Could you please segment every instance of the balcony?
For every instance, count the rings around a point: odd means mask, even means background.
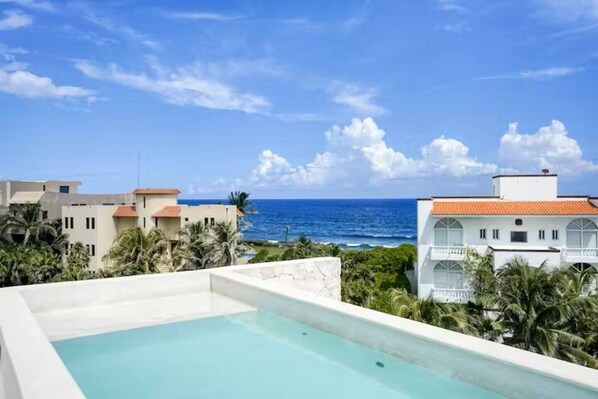
[[[447,303],[466,303],[474,300],[473,289],[456,289],[434,288],[432,291],[432,298],[437,301]]]
[[[598,249],[594,248],[563,248],[561,251],[561,257],[563,261],[572,263],[581,262],[593,263],[598,262]]]
[[[443,260],[464,261],[467,251],[467,247],[463,246],[433,246],[431,249],[431,260]]]

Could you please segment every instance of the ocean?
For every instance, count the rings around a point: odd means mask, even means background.
[[[244,239],[277,242],[285,242],[286,226],[290,226],[288,238],[290,241],[303,234],[320,243],[335,243],[345,248],[358,249],[365,249],[380,246],[393,247],[405,243],[415,244],[417,226],[416,199],[345,199],[269,200],[254,200],[253,206],[259,213],[247,215],[253,225],[244,232]],[[225,201],[211,200],[178,200],[182,204],[211,204]]]

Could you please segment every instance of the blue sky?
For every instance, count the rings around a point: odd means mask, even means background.
[[[137,184],[137,154],[141,153],[141,186],[178,186],[186,198],[223,198],[230,189],[248,190],[257,198],[415,197],[436,194],[489,194],[491,176],[496,173],[537,172],[544,166],[561,175],[560,191],[564,194],[598,194],[598,92],[598,0],[544,0],[487,2],[470,0],[388,1],[147,1],[67,2],[28,0],[0,0],[0,179],[82,179],[84,192],[118,192],[131,190]]]

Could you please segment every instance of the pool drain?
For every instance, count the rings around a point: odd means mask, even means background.
[[[302,332],[302,336],[303,334],[304,336],[308,334],[306,332]]]
[[[381,362],[378,361],[374,364],[377,364],[375,365],[381,368],[383,368],[386,366]]]

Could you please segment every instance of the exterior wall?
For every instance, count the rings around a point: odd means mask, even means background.
[[[8,203],[10,198],[18,191],[39,191],[54,192],[58,193],[60,186],[69,186],[69,193],[77,193],[81,182],[77,181],[29,181],[5,180],[0,182],[0,191],[3,191],[5,197],[3,203]]]
[[[177,234],[181,227],[181,218],[153,218],[153,222],[155,225],[155,219],[158,219],[158,223],[157,227],[163,231],[168,239],[172,241],[173,240],[177,240]]]
[[[313,258],[309,259],[281,262],[275,262],[263,264],[259,264],[255,266],[242,266],[232,269],[237,273],[270,282],[282,287],[296,289],[318,295],[319,296],[341,301],[341,264],[339,258]]]
[[[557,200],[557,175],[549,175],[523,176],[498,176],[493,179],[493,185],[494,195],[498,196],[503,199],[514,200],[527,200],[531,201],[538,200]]]
[[[230,222],[235,228],[237,223],[236,206],[226,205],[201,205],[197,206],[181,205],[181,224],[199,222],[204,223],[205,218],[215,218],[215,223],[226,222]]]
[[[136,209],[139,215],[138,224],[139,227],[144,229],[147,232],[156,225],[152,215],[166,206],[177,206],[177,194],[138,194],[140,195],[135,195]],[[143,224],[145,219],[145,225]],[[145,205],[144,202],[144,197],[145,199]]]
[[[130,193],[120,194],[66,194],[50,192],[46,192],[41,198],[39,202],[41,205],[43,210],[48,212],[48,218],[53,219],[60,219],[62,216],[62,207],[66,205],[101,205],[105,204],[122,205],[130,205],[134,204],[134,195]]]
[[[565,268],[571,266],[574,262],[565,262],[562,257],[560,251],[567,247],[567,238],[566,229],[569,223],[580,216],[519,216],[496,216],[476,217],[454,216],[461,224],[463,228],[463,246],[476,250],[483,255],[493,253],[495,270],[499,269],[515,256],[525,257],[532,266],[539,266],[544,262],[550,267],[558,267]],[[431,259],[432,249],[434,245],[434,224],[443,217],[431,215],[433,200],[418,200],[418,266],[416,271],[418,279],[418,294],[420,298],[429,297],[434,287],[434,267],[441,259]],[[528,243],[511,242],[510,231],[527,231]],[[447,256],[446,260],[463,261],[463,256]],[[585,263],[593,264],[598,268],[598,260],[587,259]],[[480,229],[486,229],[486,239],[480,239]],[[493,229],[499,229],[499,239],[493,239]],[[552,230],[558,230],[558,240],[552,240]],[[545,230],[545,240],[539,239],[539,230]],[[522,226],[515,226],[515,219],[522,219]],[[587,217],[591,220],[598,224],[598,217]],[[495,252],[489,247],[496,247]],[[549,249],[554,247],[558,252]]]

